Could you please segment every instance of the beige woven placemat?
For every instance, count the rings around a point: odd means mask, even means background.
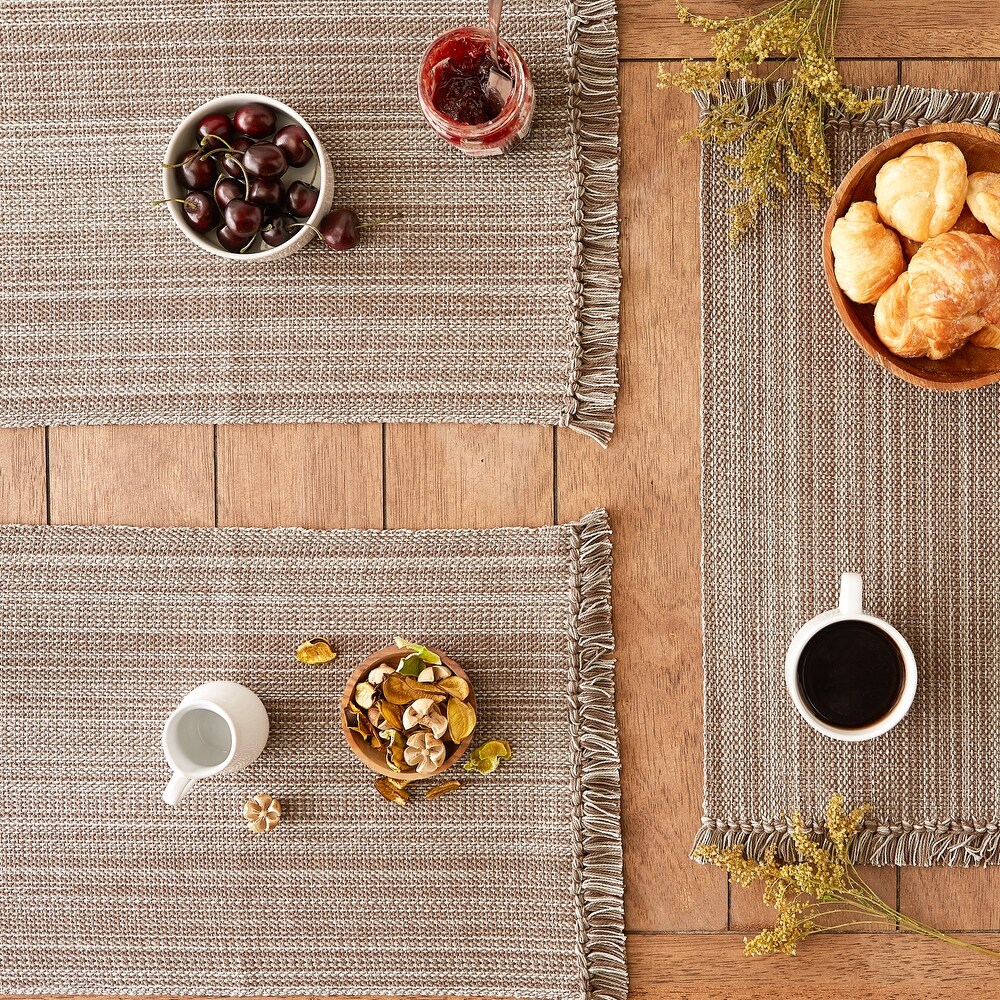
[[[0,992],[9,994],[424,995],[626,1000],[618,773],[610,611],[610,534],[605,513],[599,510],[576,524],[535,529],[415,532],[0,527],[0,790]],[[515,757],[489,778],[456,772],[464,787],[450,796],[392,807],[375,793],[371,774],[347,751],[338,722],[339,697],[350,670],[399,632],[452,652],[468,671],[478,694],[481,736],[510,739]],[[258,691],[271,716],[271,737],[261,760],[237,775],[200,781],[177,809],[160,802],[168,771],[158,745],[163,720],[186,692],[207,679],[234,679]],[[265,838],[246,831],[239,815],[247,794],[275,793],[284,805],[282,824]],[[341,656],[328,667],[299,666],[292,656],[296,643],[318,631],[329,636]]]
[[[209,2],[197,0],[81,0],[57,4],[0,0],[0,101],[5,111],[0,133],[0,195],[9,236],[0,246],[0,426],[70,423],[205,423],[327,421],[445,421],[568,424],[605,442],[613,425],[618,304],[617,201],[617,49],[615,0],[525,0],[505,10],[505,32],[532,69],[537,101],[532,137],[510,155],[484,160],[465,157],[431,133],[418,108],[415,77],[424,46],[444,29],[485,21],[482,2],[443,0],[397,8],[376,0]],[[163,209],[154,209],[164,145],[181,118],[212,96],[263,92],[293,106],[314,126],[329,151],[336,180],[335,204],[351,206],[369,221],[402,212],[401,220],[368,232],[358,249],[335,256],[316,244],[283,262],[240,264],[211,257],[185,241]]]
[[[784,816],[797,807],[816,826],[829,793],[840,791],[853,803],[872,802],[875,816],[856,841],[858,859],[879,864],[980,864],[1000,862],[1000,544],[997,386],[954,394],[931,392],[906,384],[879,368],[855,345],[835,314],[823,274],[821,255],[822,212],[810,208],[799,188],[789,202],[766,214],[758,230],[731,249],[725,212],[732,199],[719,156],[707,150],[702,173],[703,267],[703,491],[706,802],[699,843],[742,843],[756,856],[772,843],[791,857]],[[864,574],[867,608],[893,622],[911,642],[918,663],[919,685],[910,715],[890,733],[864,744],[841,744],[815,733],[797,716],[784,689],[783,664],[788,642],[799,624],[836,604],[839,573],[853,570]],[[886,102],[865,121],[833,122],[830,131],[835,181],[867,150],[894,132],[933,121],[973,121],[998,127],[1000,96],[896,88],[877,92]]]

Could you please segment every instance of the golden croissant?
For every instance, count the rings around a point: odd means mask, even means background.
[[[837,220],[831,232],[830,242],[834,260],[834,270],[837,283],[849,298],[856,303],[875,303],[904,270],[905,264],[899,241],[895,233],[882,224],[875,202],[865,201],[852,204],[844,217]]]
[[[922,242],[946,232],[954,226],[965,204],[968,186],[967,165],[961,150],[951,142],[936,141],[912,145],[898,157],[887,161],[878,172],[875,185],[875,198],[881,218],[906,238]]]
[[[968,208],[975,218],[985,225],[993,236],[1000,238],[1000,174],[984,171],[977,171],[969,176],[967,199]]]
[[[1000,241],[988,236],[955,231],[929,239],[913,257],[908,268],[879,300],[875,309],[876,332],[884,344],[895,354],[905,357],[946,358],[962,347],[975,334],[1000,317]]]

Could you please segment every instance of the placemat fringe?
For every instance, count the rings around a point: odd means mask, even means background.
[[[900,86],[886,87],[854,88],[864,99],[879,99],[882,103],[859,115],[846,114],[839,108],[828,111],[826,123],[828,127],[859,129],[891,129],[895,132],[940,121],[958,121],[996,128],[1000,122],[1000,92],[982,92],[976,93]],[[762,86],[750,85],[746,79],[720,82],[718,95],[714,97],[703,90],[694,95],[702,116],[718,99],[727,100],[743,97],[745,112],[755,113],[785,88],[784,80]]]
[[[575,771],[572,824],[579,861],[577,868],[577,913],[581,931],[578,948],[584,1000],[628,1000],[628,980],[625,951],[623,861],[620,827],[620,765],[617,743],[611,603],[611,530],[606,510],[595,510],[576,524],[571,564],[570,667],[569,695]]]
[[[923,867],[944,865],[969,868],[1000,864],[1000,826],[995,823],[980,824],[955,821],[947,824],[924,824],[894,823],[873,825],[863,828],[852,843],[850,853],[854,863],[860,865]],[[779,862],[797,862],[801,860],[786,823],[739,823],[703,818],[703,824],[697,834],[691,853],[693,861],[696,849],[706,845],[723,849],[741,845],[747,857],[760,859],[768,849],[774,848]],[[826,850],[833,848],[822,827],[814,825],[810,831]]]
[[[619,105],[617,95],[618,46],[615,0],[578,0],[570,6],[568,22],[570,136],[576,175],[573,215],[575,230],[572,267],[574,304],[571,337],[571,380],[562,422],[607,445],[614,427],[614,403],[618,387],[617,364],[620,276],[618,224]]]

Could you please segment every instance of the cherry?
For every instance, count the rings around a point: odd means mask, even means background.
[[[197,128],[197,134],[200,140],[199,144],[204,151],[223,147],[233,139],[235,135],[231,120],[224,114],[209,114],[202,119]]]
[[[284,153],[289,164],[295,167],[302,167],[310,160],[313,151],[308,134],[302,126],[297,124],[290,124],[279,130],[274,137],[273,141]]]
[[[270,107],[258,102],[251,102],[237,109],[233,117],[234,123],[237,130],[250,138],[257,139],[263,138],[274,132],[276,121],[275,113]]]
[[[287,169],[288,164],[284,154],[280,148],[271,142],[255,142],[245,153],[243,157],[243,166],[251,176],[267,179],[275,179],[281,177]]]
[[[321,221],[318,228],[321,236],[327,246],[332,250],[341,251],[348,250],[356,246],[359,240],[358,230],[359,222],[357,214],[352,209],[340,208],[328,212]]]
[[[214,190],[215,199],[219,209],[224,209],[232,201],[236,199],[242,199],[244,196],[244,185],[239,181],[231,177],[222,177],[216,184]]]
[[[285,195],[284,185],[278,179],[264,179],[258,178],[252,182],[247,200],[264,208],[279,208],[284,205]]]
[[[218,213],[214,201],[208,193],[200,191],[193,191],[188,194],[182,205],[182,211],[191,227],[197,232],[201,234],[207,233],[218,224]]]
[[[210,195],[205,192],[191,191],[183,198],[164,199],[153,202],[154,207],[170,203],[176,203],[182,205],[182,211],[188,224],[198,233],[203,234],[213,229],[218,224],[218,214],[215,203]]]
[[[244,177],[242,166],[243,156],[237,155],[232,155],[228,152],[220,157],[222,170],[232,177],[239,179]],[[231,149],[235,154],[244,153],[253,145],[252,141],[244,137],[239,137],[231,143]]]
[[[231,252],[241,252],[249,246],[252,241],[253,237],[241,236],[232,231],[228,226],[222,225],[216,232],[216,236],[221,246],[225,249]]]
[[[234,199],[227,204],[223,212],[225,227],[235,235],[241,237],[246,241],[256,234],[263,222],[263,212],[260,207],[242,199]]]
[[[207,190],[212,187],[217,176],[216,165],[209,159],[203,159],[201,151],[196,148],[185,153],[181,163],[177,166],[180,183],[189,190]]]
[[[319,196],[319,190],[312,185],[297,180],[290,185],[287,192],[287,200],[288,208],[292,215],[302,218],[310,216],[316,208]]]
[[[286,215],[278,215],[267,224],[261,231],[261,237],[264,242],[273,247],[279,246],[287,242],[294,234],[292,227],[295,223],[293,217]]]

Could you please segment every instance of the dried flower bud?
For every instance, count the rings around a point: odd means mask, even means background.
[[[447,719],[430,698],[423,698],[415,701],[404,710],[403,717],[403,725],[406,730],[421,727],[430,730],[434,737],[439,739],[443,738],[448,729],[449,724]]]
[[[243,816],[247,823],[247,828],[254,833],[267,833],[276,827],[281,819],[281,806],[278,799],[266,794],[257,794],[248,799],[243,808]]]
[[[413,734],[407,739],[407,746],[404,752],[404,758],[407,763],[415,767],[418,774],[427,774],[435,772],[444,763],[446,756],[446,750],[442,741],[428,732],[421,731]]]

